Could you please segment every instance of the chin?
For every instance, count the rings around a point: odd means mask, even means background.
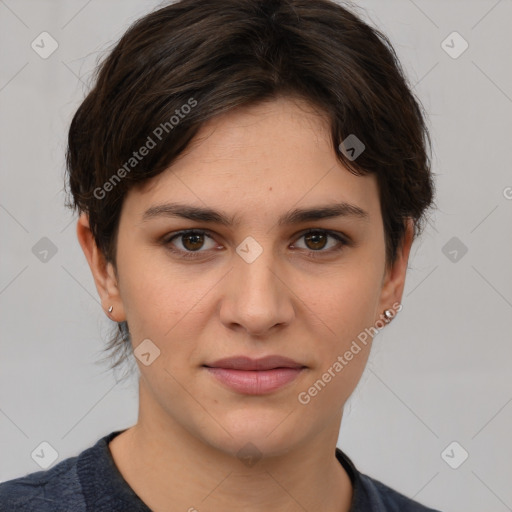
[[[239,410],[232,414],[218,419],[223,428],[221,437],[209,443],[217,449],[237,458],[251,455],[255,458],[280,456],[290,451],[294,446],[300,442],[300,433],[297,429],[297,423],[291,415],[287,418],[286,409],[282,408],[264,412],[259,411]]]

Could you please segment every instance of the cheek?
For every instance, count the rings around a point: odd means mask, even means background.
[[[298,294],[302,297],[309,310],[314,313],[325,326],[326,333],[330,333],[330,340],[336,336],[338,345],[346,342],[365,328],[373,324],[380,294],[380,273],[370,266],[362,264],[348,266],[321,279],[317,277],[304,281]]]
[[[340,410],[355,388],[360,379],[365,367],[370,353],[372,339],[370,327],[374,324],[375,309],[378,303],[378,276],[369,272],[363,273],[354,272],[346,274],[341,273],[329,280],[329,285],[323,293],[319,291],[313,294],[309,291],[306,302],[311,320],[314,324],[312,335],[316,340],[315,351],[318,366],[298,392],[298,402],[305,410],[314,411],[316,416],[330,416]]]
[[[165,261],[146,258],[126,258],[123,262],[124,274],[120,277],[124,285],[120,288],[126,315],[130,329],[134,350],[144,339],[149,339],[160,349],[160,355],[151,368],[139,367],[150,381],[159,367],[166,368],[177,376],[186,377],[186,365],[184,361],[190,362],[201,359],[201,346],[198,342],[212,314],[207,293],[215,282],[219,282],[219,277],[208,273],[200,273],[191,267],[179,266]],[[163,373],[160,377],[165,381],[170,375]],[[165,385],[172,385],[172,380]]]
[[[201,287],[184,267],[175,265],[165,259],[163,250],[152,248],[145,251],[132,249],[126,251],[119,261],[120,290],[126,315],[132,326],[146,324],[151,325],[153,330],[158,326],[169,329],[199,300]]]

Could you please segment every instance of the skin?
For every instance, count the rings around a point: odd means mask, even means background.
[[[169,169],[126,194],[121,212],[117,251],[117,268],[106,261],[94,242],[85,213],[77,223],[77,235],[89,264],[105,311],[112,305],[111,319],[129,323],[134,348],[149,337],[161,353],[148,367],[136,359],[140,371],[138,421],[109,444],[114,461],[127,482],[151,509],[158,511],[210,511],[243,510],[249,512],[322,510],[348,512],[353,491],[349,477],[334,455],[344,406],[360,379],[369,354],[372,339],[307,405],[297,400],[348,349],[359,333],[382,319],[382,311],[401,301],[412,238],[411,221],[394,265],[386,267],[384,230],[375,175],[354,176],[338,162],[331,145],[327,119],[302,100],[281,98],[218,116],[203,126],[192,144]],[[272,354],[285,355],[307,366],[298,378],[270,394],[253,396],[235,392],[221,384],[202,365],[220,358],[243,354],[255,358]],[[143,222],[142,215],[150,206],[173,201],[220,210],[238,217],[240,222],[232,227],[162,216]],[[278,227],[275,219],[289,210],[328,204],[342,200],[358,206],[368,213],[367,219],[346,216]],[[329,249],[341,246],[334,238],[310,240],[302,234],[309,228],[329,230],[346,235],[353,242],[335,253]],[[248,264],[235,250],[248,235],[254,238],[264,250],[256,260]],[[263,457],[252,468],[241,462],[236,453],[250,441]],[[182,229],[208,229],[208,235],[198,240],[177,237],[166,246],[161,239]],[[169,245],[184,252],[199,248],[198,259],[185,260],[169,250]]]

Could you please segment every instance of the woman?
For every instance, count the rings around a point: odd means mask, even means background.
[[[400,310],[410,248],[433,201],[433,186],[427,149],[428,134],[419,102],[414,98],[388,39],[343,7],[328,0],[183,0],[146,15],[132,26],[101,65],[95,85],[74,116],[69,132],[67,159],[72,208],[78,210],[77,236],[91,269],[104,310],[119,328],[107,347],[117,356],[114,367],[133,352],[139,371],[139,417],[135,426],[108,434],[91,447],[49,469],[0,484],[1,510],[132,511],[414,511],[432,511],[361,472],[336,445],[344,406],[362,375],[374,337]]]

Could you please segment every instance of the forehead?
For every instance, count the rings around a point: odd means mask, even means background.
[[[190,145],[167,170],[129,191],[125,199],[131,213],[142,217],[149,208],[168,202],[178,202],[230,212],[240,220],[245,216],[267,215],[275,219],[285,210],[327,203],[345,202],[371,214],[377,214],[379,207],[377,182],[374,175],[354,176],[337,159],[330,136],[328,119],[312,106],[300,100],[281,98],[272,101],[237,109],[216,117],[203,125]]]

